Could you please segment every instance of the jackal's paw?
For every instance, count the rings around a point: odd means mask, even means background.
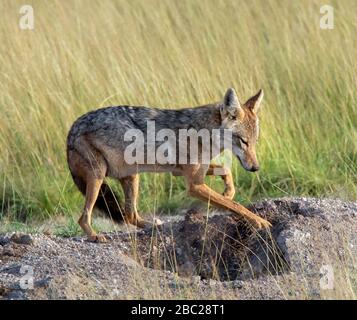
[[[151,223],[143,219],[139,219],[141,220],[136,220],[133,224],[139,228],[143,228],[141,229],[147,228],[151,226]]]
[[[271,223],[268,221],[264,219],[257,216],[252,220],[251,221],[256,228],[259,229],[267,229],[271,227],[272,227]]]
[[[151,222],[144,220],[139,220],[136,222],[136,226],[140,228],[150,228],[156,226],[156,227],[161,225],[164,223],[159,219],[156,218]]]
[[[160,219],[156,218],[154,219],[153,220],[153,225],[155,226],[159,226],[163,225],[163,223]]]
[[[230,199],[228,200],[232,200],[233,199],[235,194],[235,190],[230,188],[226,188],[223,193],[223,195],[224,197]]]
[[[102,243],[106,243],[107,241],[107,240],[104,235],[101,235],[100,234],[96,235],[88,236],[88,240],[89,242]]]

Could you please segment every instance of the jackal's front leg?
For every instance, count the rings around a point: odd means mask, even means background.
[[[221,176],[224,182],[225,188],[223,194],[223,196],[229,199],[233,199],[235,194],[235,189],[233,179],[233,177],[230,169],[223,167],[222,165],[210,164],[205,174],[208,175]],[[184,175],[183,172],[176,172],[172,173],[175,176],[180,176]]]
[[[216,192],[203,183],[201,184],[196,184],[188,181],[188,186],[190,195],[191,195],[206,201],[217,207],[228,209],[242,216],[250,222],[259,229],[266,228],[270,227],[271,225],[268,221],[258,216],[241,205],[231,200],[226,198],[220,194]]]
[[[224,167],[220,165],[212,164],[210,164],[206,174],[209,175],[221,176],[224,182],[225,188],[223,194],[223,196],[229,199],[233,199],[233,198],[235,194],[235,189],[233,181],[233,177],[230,169]]]

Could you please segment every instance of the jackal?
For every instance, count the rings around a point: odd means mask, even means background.
[[[185,178],[188,194],[203,200],[217,207],[230,210],[240,215],[258,228],[268,228],[272,224],[232,200],[235,193],[231,170],[221,167],[220,173],[225,185],[223,194],[216,193],[203,182],[206,175],[212,175],[219,166],[203,162],[201,156],[196,163],[179,163],[181,162],[163,164],[158,162],[128,163],[125,156],[126,150],[130,144],[125,137],[128,130],[139,130],[148,139],[146,131],[148,121],[155,121],[156,132],[161,129],[168,129],[176,133],[183,129],[193,129],[197,130],[206,129],[210,132],[223,129],[231,131],[231,151],[237,157],[244,168],[249,171],[257,171],[259,167],[255,149],[259,131],[259,126],[257,113],[263,97],[263,91],[261,90],[241,105],[234,89],[229,88],[221,102],[192,108],[185,108],[176,110],[128,106],[113,106],[94,110],[82,116],[75,121],[70,130],[67,139],[67,157],[69,168],[75,183],[79,189],[85,196],[85,204],[83,212],[78,222],[90,241],[106,242],[104,235],[97,235],[91,226],[92,211],[94,206],[104,212],[116,222],[123,221],[143,228],[150,223],[140,217],[137,211],[137,203],[139,187],[139,172],[170,172],[175,175],[181,175]],[[123,188],[125,198],[124,207],[120,204],[117,197],[104,181],[105,177],[110,177],[118,179]],[[224,152],[224,146],[219,145],[218,153]],[[147,159],[148,153],[145,147],[143,159]],[[147,146],[153,142],[146,140],[144,144]],[[211,159],[217,155],[212,152],[210,155]],[[160,147],[160,143],[156,143],[155,150]]]

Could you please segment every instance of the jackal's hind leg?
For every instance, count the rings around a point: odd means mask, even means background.
[[[233,181],[233,177],[230,169],[224,167],[220,165],[212,164],[210,164],[206,174],[208,175],[212,175],[221,176],[224,182],[225,188],[223,194],[223,196],[231,200],[232,200],[235,194],[235,189]]]
[[[119,179],[123,189],[125,195],[124,218],[125,222],[136,226],[140,228],[144,228],[151,225],[150,222],[148,222],[141,217],[140,216],[137,211],[137,202],[139,190],[139,177],[138,173],[124,178]]]
[[[103,182],[103,179],[99,179],[93,177],[86,182],[86,186],[85,205],[83,212],[78,222],[81,227],[88,237],[88,240],[92,242],[106,242],[106,238],[102,235],[97,235],[91,226],[92,211],[98,196],[100,188]]]

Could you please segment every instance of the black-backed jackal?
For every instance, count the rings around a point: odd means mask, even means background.
[[[173,140],[167,147],[174,159],[166,162],[159,161],[149,154],[149,146],[154,153],[165,143],[169,143],[165,139],[155,142],[154,146],[148,136],[148,121],[155,123],[154,136],[161,130],[168,130],[178,137],[182,131],[206,129],[210,135],[213,131],[228,130],[231,134],[230,140],[231,150],[246,170],[256,172],[259,168],[255,148],[258,137],[259,127],[257,113],[263,97],[262,90],[241,105],[234,90],[228,89],[222,102],[193,108],[185,108],[176,110],[126,106],[108,107],[89,112],[75,121],[69,132],[67,140],[67,157],[70,170],[75,183],[79,189],[85,196],[85,207],[78,222],[91,241],[106,242],[105,237],[95,233],[91,226],[92,211],[95,206],[109,215],[117,222],[123,221],[142,227],[148,224],[137,212],[137,203],[139,188],[139,172],[170,172],[175,175],[181,175],[185,178],[189,195],[199,198],[215,206],[235,212],[243,217],[258,228],[268,228],[270,223],[232,200],[235,192],[231,170],[213,165],[208,162],[226,148],[221,143],[215,153],[210,152],[208,161],[203,161],[202,150],[207,146],[199,140],[198,161],[180,161],[181,148],[179,139]],[[128,149],[132,142],[125,138],[129,130],[142,133],[143,140],[142,161],[132,163],[127,159]],[[205,176],[214,174],[219,171],[225,183],[224,194],[218,194],[204,183]],[[124,206],[119,205],[117,198],[104,181],[105,177],[112,177],[118,179],[123,187],[125,198]],[[172,154],[171,149],[176,147],[178,151]],[[191,148],[186,148],[189,158]],[[207,140],[212,142],[212,136]]]

